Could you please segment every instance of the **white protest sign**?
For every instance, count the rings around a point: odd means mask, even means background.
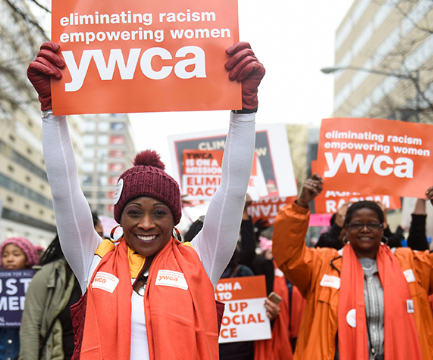
[[[219,343],[223,343],[269,339],[271,338],[271,334],[270,321],[266,314],[266,310],[264,304],[266,297],[266,291],[265,278],[262,274],[261,276],[244,277],[221,279],[218,283],[216,289],[216,299],[225,303],[225,309],[221,327]]]
[[[248,191],[253,200],[258,200],[262,198],[296,196],[297,190],[286,132],[284,124],[267,124],[256,126],[256,154],[257,160],[255,164]],[[198,190],[204,183],[196,184],[191,174],[186,174],[185,161],[190,159],[184,159],[184,153],[194,157],[193,153],[184,151],[189,150],[212,151],[224,150],[227,133],[227,130],[215,130],[203,132],[173,135],[168,137],[170,153],[174,177],[178,183],[182,185],[182,193],[189,196],[184,199],[208,199],[216,191],[213,182],[206,195],[206,188]],[[189,175],[191,187],[188,194],[186,185],[188,181],[182,181],[182,175]],[[209,177],[209,174],[201,174],[200,179],[205,177]],[[198,193],[200,190],[204,195]],[[199,156],[198,152],[195,156]]]

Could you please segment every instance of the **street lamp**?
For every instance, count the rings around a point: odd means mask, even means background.
[[[334,67],[326,67],[321,69],[320,71],[325,74],[329,74],[340,71],[349,70],[360,71],[375,74],[394,77],[402,79],[406,79],[412,81],[416,89],[416,94],[417,92],[416,98],[417,122],[419,122],[419,102],[420,98],[429,103],[425,96],[422,92],[420,88],[419,81],[419,70],[414,71],[415,77],[410,74],[403,74],[383,71],[374,69],[370,69],[358,67],[350,66],[336,66]]]

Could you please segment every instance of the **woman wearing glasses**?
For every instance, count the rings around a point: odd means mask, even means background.
[[[273,241],[273,252],[275,260],[288,279],[298,288],[307,301],[294,359],[323,359],[358,360],[383,359],[404,360],[433,359],[433,318],[428,298],[433,289],[433,255],[428,252],[417,252],[407,248],[399,248],[394,251],[386,247],[387,240],[383,235],[384,214],[376,202],[362,201],[350,205],[345,218],[346,235],[344,248],[338,251],[330,248],[311,249],[306,247],[304,239],[307,232],[310,213],[308,203],[321,193],[323,179],[316,174],[305,182],[299,199],[294,203],[282,208],[275,222]],[[432,200],[433,192],[430,188],[426,196]]]

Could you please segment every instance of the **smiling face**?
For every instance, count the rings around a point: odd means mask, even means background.
[[[125,239],[130,248],[136,251],[137,253],[146,257],[151,256],[162,250],[171,238],[174,225],[173,215],[169,207],[161,201],[150,197],[140,197],[130,201],[123,210],[120,223],[123,229]]]
[[[25,254],[21,248],[13,244],[9,244],[4,247],[2,255],[2,265],[3,269],[12,270],[18,270],[27,268],[29,264],[28,263],[27,258]]]
[[[378,215],[374,210],[367,208],[360,208],[353,213],[350,223],[346,224],[347,230],[347,238],[349,241],[358,258],[367,257],[374,259],[379,248],[383,234],[383,228],[378,224],[381,224]],[[365,225],[371,225],[369,227]]]

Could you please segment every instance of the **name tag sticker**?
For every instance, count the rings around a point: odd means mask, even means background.
[[[325,274],[322,279],[320,283],[321,286],[327,287],[331,287],[337,289],[341,288],[340,287],[340,278],[335,276]]]
[[[413,300],[407,300],[407,312],[410,313],[414,313],[414,309]]]
[[[276,268],[274,272],[274,275],[280,277],[284,277],[284,273],[278,268]]]
[[[155,285],[160,285],[165,286],[176,287],[185,290],[189,289],[183,273],[178,272],[169,270],[159,270],[157,275],[157,279],[156,280]]]
[[[408,283],[413,282],[417,281],[416,280],[412,269],[408,269],[408,270],[403,271],[404,274]]]
[[[115,276],[109,273],[103,272],[97,272],[97,273],[94,278],[94,280],[92,284],[92,288],[95,288],[103,290],[108,292],[113,293],[119,282],[119,279]]]

